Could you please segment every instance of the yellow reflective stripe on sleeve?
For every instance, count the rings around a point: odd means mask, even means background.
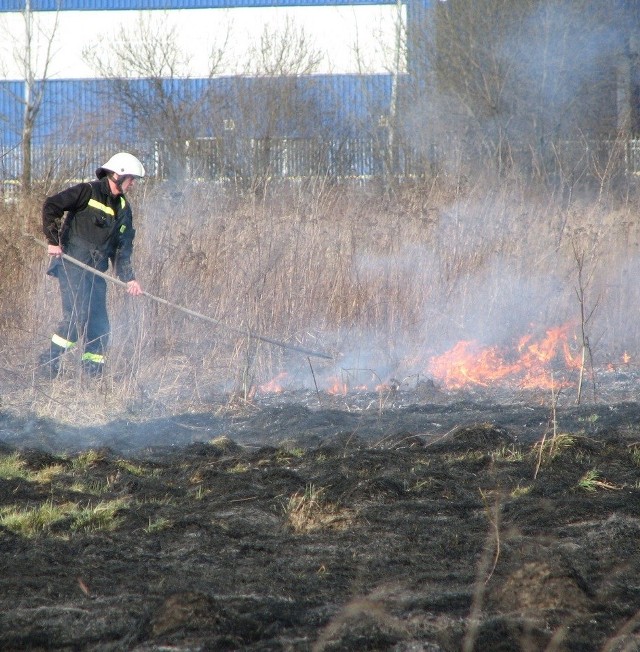
[[[88,361],[99,364],[103,364],[105,361],[105,356],[101,354],[87,353],[82,354],[81,361]]]
[[[120,199],[121,208],[124,209],[126,205],[126,201],[124,197],[121,196]]]
[[[62,348],[67,349],[74,347],[76,343],[72,341],[67,340],[56,334],[54,334],[51,339],[52,343]]]
[[[126,225],[122,224],[119,230],[119,231],[122,235],[126,230]]]
[[[109,215],[114,216],[115,214],[113,209],[101,203],[94,199],[90,199],[88,203],[89,207],[95,208]]]

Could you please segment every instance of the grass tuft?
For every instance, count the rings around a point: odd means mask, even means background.
[[[116,529],[124,520],[118,515],[128,504],[127,499],[118,499],[109,501],[102,501],[93,506],[89,506],[75,510],[71,515],[73,519],[71,530],[76,531],[91,532],[100,530],[105,531],[111,531]]]
[[[150,534],[156,533],[170,528],[172,524],[170,520],[163,517],[161,517],[154,520],[149,519],[149,525],[144,528],[145,533]]]
[[[589,492],[594,492],[599,489],[612,490],[618,490],[623,488],[610,482],[609,482],[601,477],[601,473],[596,468],[588,471],[582,476],[578,482],[578,486],[579,488]]]
[[[94,468],[106,460],[106,454],[101,451],[91,449],[80,453],[72,459],[72,466],[73,470],[80,471],[88,470]]]
[[[28,478],[29,472],[24,468],[25,464],[18,453],[12,453],[12,454],[0,456],[0,479]]]
[[[539,461],[539,465],[542,466],[551,462],[563,452],[572,447],[575,443],[575,437],[568,434],[560,433],[535,443],[532,450],[536,457]]]
[[[0,511],[0,524],[10,530],[25,537],[33,537],[47,531],[55,523],[67,517],[68,514],[76,508],[71,504],[55,505],[52,500],[48,500],[39,506],[28,508],[22,508],[14,506],[3,507]]]
[[[111,501],[102,501],[93,506],[83,507],[76,503],[69,503],[55,504],[51,498],[39,506],[26,508],[15,506],[6,506],[0,510],[0,524],[10,530],[25,537],[32,537],[42,534],[47,534],[54,530],[57,536],[77,532],[109,531],[114,530],[121,524],[122,520],[118,515],[127,505],[127,500],[119,499]]]
[[[303,492],[297,492],[289,498],[285,507],[285,512],[289,526],[298,534],[305,533],[320,529],[343,529],[349,526],[353,519],[353,513],[349,510],[328,502],[324,498],[325,488],[316,488],[313,484],[309,484]]]

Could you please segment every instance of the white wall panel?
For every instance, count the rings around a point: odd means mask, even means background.
[[[180,52],[188,63],[180,71],[180,75],[192,77],[207,76],[209,51],[227,42],[223,64],[216,72],[220,75],[253,74],[256,61],[250,54],[258,45],[265,28],[272,34],[282,33],[288,24],[296,34],[304,33],[309,49],[319,53],[323,59],[315,72],[319,74],[382,73],[393,71],[399,10],[396,5],[373,5],[263,7],[161,11],[86,11],[34,12],[35,32],[34,65],[38,75],[42,77],[46,46],[51,40],[52,50],[48,77],[55,79],[79,79],[96,77],[96,72],[82,58],[84,48],[100,42],[108,34],[108,46],[103,48],[104,56],[118,56],[118,33],[135,33],[141,22],[149,21],[176,28]],[[25,28],[23,15],[15,13],[2,13],[0,17],[0,80],[23,79],[20,65],[17,60],[25,53]],[[402,55],[399,72],[404,72],[405,64]],[[399,12],[404,23],[404,6]]]

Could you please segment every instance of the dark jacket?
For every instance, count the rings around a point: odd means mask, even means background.
[[[64,253],[102,272],[107,271],[110,260],[120,281],[127,282],[135,278],[131,260],[135,231],[133,227],[131,207],[124,195],[114,196],[110,191],[107,177],[99,180],[75,185],[46,199],[43,206],[43,231],[49,244],[61,245]],[[56,275],[56,263],[60,264],[60,259],[55,259],[48,273]]]

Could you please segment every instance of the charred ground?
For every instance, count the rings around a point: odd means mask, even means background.
[[[1,457],[17,462],[20,472],[0,476],[0,508],[29,515],[48,505],[84,507],[83,518],[72,510],[28,534],[5,519],[0,531],[0,648],[4,650],[378,650],[411,651],[586,650],[640,650],[640,404],[632,400],[550,406],[534,395],[511,398],[464,393],[441,395],[426,390],[386,397],[365,394],[342,398],[293,393],[243,406],[155,420],[121,421],[91,428],[74,428],[49,421],[3,416],[0,422]],[[108,519],[99,511],[117,505]]]

